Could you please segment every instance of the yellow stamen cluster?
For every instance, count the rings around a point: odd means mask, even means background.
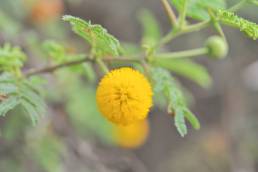
[[[96,97],[98,106],[102,114],[109,120],[114,123],[118,125],[126,125],[131,124],[144,119],[147,117],[149,110],[152,105],[152,90],[150,84],[143,74],[131,68],[124,67],[122,68],[116,69],[110,72],[106,75],[101,80],[97,89],[97,93]]]

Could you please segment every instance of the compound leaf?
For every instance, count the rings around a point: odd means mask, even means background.
[[[9,44],[5,44],[1,47],[0,48],[0,71],[11,71],[15,68],[20,68],[24,65],[23,64],[27,57],[26,56],[21,50],[19,47],[13,47]]]
[[[118,56],[121,47],[119,42],[115,37],[108,33],[106,29],[99,25],[95,25],[76,17],[68,15],[66,15],[62,17],[64,21],[68,21],[72,26],[74,32],[83,38],[91,45],[94,55],[99,56],[97,57],[110,56]]]

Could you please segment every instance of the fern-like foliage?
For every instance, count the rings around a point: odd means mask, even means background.
[[[224,24],[232,26],[237,28],[241,30],[240,31],[244,32],[247,36],[255,40],[258,38],[258,25],[255,23],[242,18],[238,16],[232,12],[224,10],[218,10],[217,13],[218,20],[224,23]]]
[[[23,66],[23,62],[26,60],[26,56],[21,50],[19,47],[13,47],[9,44],[6,44],[1,47],[0,48],[0,71],[10,71],[14,69],[15,68],[19,68]]]
[[[94,55],[101,57],[110,55],[114,56],[118,56],[119,54],[120,44],[118,40],[113,36],[108,33],[107,30],[100,25],[95,25],[90,23],[92,22],[87,22],[79,18],[68,15],[65,15],[63,18],[64,21],[68,21],[72,26],[74,32],[83,38],[91,45]]]
[[[5,116],[9,111],[13,109],[19,105],[21,106],[26,114],[30,116],[31,120],[34,125],[38,120],[40,116],[44,114],[45,110],[45,104],[41,96],[41,94],[38,87],[34,84],[28,80],[15,78],[12,74],[8,73],[3,73],[0,77],[0,116]]]
[[[198,120],[195,116],[188,108],[186,104],[185,99],[175,79],[173,79],[169,72],[167,70],[160,68],[152,68],[151,72],[151,76],[153,81],[154,89],[154,94],[162,94],[166,97],[168,106],[168,110],[172,112],[174,116],[175,124],[176,127],[178,131],[182,137],[187,134],[187,128],[185,120],[185,118],[188,120],[195,129],[199,129],[200,125]]]

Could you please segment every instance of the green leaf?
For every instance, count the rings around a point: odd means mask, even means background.
[[[175,114],[175,125],[178,131],[183,138],[187,133],[187,129],[185,121],[184,114],[180,109],[176,109]]]
[[[238,16],[232,12],[224,10],[218,10],[217,13],[217,19],[223,23],[230,26],[237,28],[242,32],[244,32],[246,35],[254,40],[256,40],[258,37],[258,25],[255,23],[242,18]]]
[[[178,131],[182,137],[187,134],[187,128],[185,122],[185,117],[190,122],[193,127],[193,128],[198,129],[199,127],[199,123],[197,118],[191,113],[186,104],[184,95],[182,93],[178,84],[175,79],[173,79],[169,72],[167,70],[160,68],[152,68],[151,73],[151,77],[153,82],[154,96],[157,94],[163,94],[166,98],[167,99],[168,111],[173,113],[175,117],[175,125]]]
[[[155,17],[150,11],[145,9],[146,10],[142,10],[138,18],[142,26],[143,32],[142,45],[154,46],[160,39],[161,37],[161,31],[158,23]]]
[[[10,83],[3,83],[5,84],[1,83],[0,84],[0,95],[5,95],[15,93],[17,92],[17,88],[14,84]]]
[[[193,62],[193,61],[186,59],[168,59],[160,58],[156,58],[153,60],[153,64],[157,66],[165,68],[171,71],[183,76],[195,82],[201,86],[206,88],[210,86],[212,84],[212,80],[206,68],[199,64]]]
[[[184,114],[186,118],[191,124],[193,128],[197,130],[200,129],[200,125],[199,121],[193,113],[187,109],[184,109]]]
[[[186,11],[187,16],[195,19],[202,20],[207,20],[210,18],[208,12],[207,13],[207,8],[214,9],[214,10],[219,9],[224,9],[226,6],[225,0],[187,0],[187,13]],[[172,4],[175,6],[178,11],[181,11],[183,7],[183,4],[185,0],[171,0]]]
[[[68,21],[72,26],[74,32],[83,38],[91,45],[93,54],[97,56],[97,57],[110,56],[118,56],[121,47],[119,41],[114,37],[108,33],[106,29],[99,25],[94,25],[79,18],[68,15],[66,15],[62,17],[64,21]]]
[[[37,84],[32,81],[33,80],[19,79],[15,78],[12,74],[8,73],[3,73],[0,77],[0,96],[3,96],[2,100],[0,103],[0,116],[4,116],[5,114],[19,105],[21,105],[21,106],[30,117],[34,125],[37,122],[41,115],[42,116],[45,112],[46,106],[44,101],[43,101],[40,89]]]
[[[11,71],[15,68],[20,68],[24,65],[23,64],[27,57],[26,56],[21,50],[19,47],[13,47],[9,44],[6,44],[1,47],[0,48],[0,71]]]
[[[43,116],[45,112],[46,106],[39,89],[37,86],[30,82],[25,80],[20,86],[20,91],[19,95],[21,98],[21,104],[25,111],[29,115],[31,119],[33,124],[35,125],[41,116]]]
[[[2,100],[0,100],[0,116],[5,116],[7,112],[8,112],[18,105],[19,103],[19,97],[17,96],[17,92],[18,90],[16,85],[15,84],[15,80],[11,74],[7,73],[4,73],[0,75],[0,95],[2,98]]]
[[[19,99],[16,97],[10,97],[0,102],[0,116],[5,116],[5,114],[11,110],[19,104]]]

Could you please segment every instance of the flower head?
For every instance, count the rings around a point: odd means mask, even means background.
[[[135,148],[141,146],[145,141],[148,135],[149,131],[149,124],[147,120],[143,120],[126,126],[114,126],[114,139],[117,144],[122,147],[127,148]]]
[[[127,125],[146,118],[148,114],[149,110],[152,105],[152,90],[150,84],[146,78],[139,72],[131,68],[124,67],[119,69],[116,69],[110,72],[101,80],[97,89],[97,103],[99,108],[101,112],[107,119],[116,124],[121,125]]]

